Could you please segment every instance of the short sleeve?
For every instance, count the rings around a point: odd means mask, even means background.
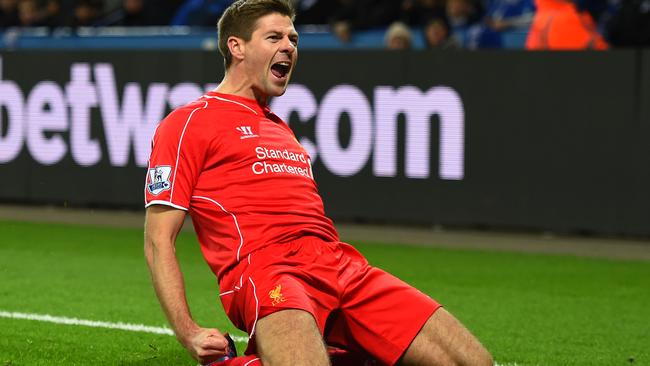
[[[145,207],[157,204],[165,205],[188,211],[192,193],[202,169],[209,142],[205,132],[201,127],[201,112],[208,104],[200,103],[201,104],[183,108],[173,112],[160,123],[154,134],[152,141],[152,149],[149,161],[145,185]]]

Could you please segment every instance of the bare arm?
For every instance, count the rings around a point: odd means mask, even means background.
[[[222,334],[218,330],[202,328],[193,320],[187,302],[183,276],[175,252],[175,244],[177,236],[183,224],[185,216],[184,211],[161,205],[153,205],[146,210],[144,252],[150,271],[154,288],[162,308],[179,341],[189,352],[196,359],[202,363],[210,362],[226,354],[227,348],[227,342]]]

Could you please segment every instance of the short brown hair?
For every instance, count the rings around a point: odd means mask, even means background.
[[[229,50],[227,42],[229,37],[234,36],[249,41],[251,37],[258,19],[272,13],[278,13],[290,17],[292,21],[295,19],[295,10],[292,4],[291,0],[237,0],[227,8],[221,17],[218,22],[218,43],[219,49],[224,58],[224,63],[227,70],[232,62],[232,56]]]

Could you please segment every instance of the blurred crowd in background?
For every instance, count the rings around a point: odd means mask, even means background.
[[[317,25],[332,32],[343,42],[348,42],[355,32],[372,29],[385,29],[385,45],[391,49],[406,49],[412,47],[413,32],[422,32],[427,47],[443,49],[468,48],[500,48],[500,33],[515,30],[528,32],[526,47],[530,49],[575,48],[605,49],[612,47],[627,47],[650,46],[650,0],[294,0],[298,12],[296,22],[298,26]],[[50,27],[149,26],[182,25],[205,27],[214,27],[220,15],[233,0],[0,0],[0,28],[17,27]]]

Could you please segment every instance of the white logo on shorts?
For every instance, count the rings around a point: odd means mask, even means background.
[[[166,190],[170,189],[171,185],[169,179],[171,172],[171,166],[156,166],[155,168],[149,169],[148,175],[149,175],[148,180],[147,189],[152,195],[157,195]]]

